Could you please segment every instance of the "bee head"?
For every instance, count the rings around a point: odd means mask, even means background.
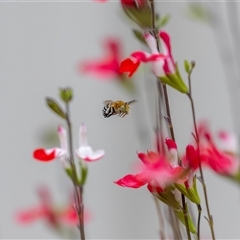
[[[130,108],[128,105],[129,104],[125,104],[121,106],[121,111],[127,113],[128,115]]]

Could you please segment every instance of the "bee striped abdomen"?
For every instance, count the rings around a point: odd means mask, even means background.
[[[106,104],[108,105],[104,106],[102,110],[103,114],[104,117],[107,118],[113,115],[115,111],[114,110],[113,106],[112,108],[110,104]]]

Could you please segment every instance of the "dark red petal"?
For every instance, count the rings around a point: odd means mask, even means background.
[[[138,159],[139,157],[141,161],[145,164],[149,164],[149,160],[148,156],[144,153],[138,153]]]
[[[194,169],[197,169],[199,167],[199,163],[197,150],[195,150],[195,149],[192,145],[188,145],[186,148],[186,161],[187,161],[189,166]]]
[[[55,159],[56,155],[55,157],[55,150],[51,151],[53,152],[48,153],[47,154],[45,149],[36,149],[33,153],[33,157],[37,160],[46,162]]]
[[[159,35],[160,37],[164,42],[165,43],[168,50],[169,55],[171,55],[171,47],[170,38],[169,34],[164,31],[160,31]]]
[[[120,73],[125,73],[129,72],[128,78],[129,76],[130,78],[137,69],[140,64],[140,61],[136,60],[138,61],[134,62],[129,58],[128,58],[124,60],[123,60],[120,65],[119,72]]]
[[[176,145],[175,141],[171,140],[173,139],[167,138],[165,140],[166,146],[167,144],[168,149],[177,149],[177,145]]]
[[[148,190],[152,193],[157,193],[155,192],[160,193],[165,191],[160,187],[158,186],[154,186],[150,184],[147,185]]]
[[[113,182],[119,185],[119,186],[133,188],[138,188],[146,184],[146,182],[141,181],[137,179],[137,175],[127,174],[129,175],[127,175],[115,182]]]

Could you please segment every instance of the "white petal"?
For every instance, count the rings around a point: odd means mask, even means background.
[[[93,154],[93,151],[91,147],[89,146],[82,146],[76,150],[76,152],[77,156],[81,159],[84,159],[90,155]]]
[[[103,157],[105,153],[105,151],[103,150],[98,150],[94,152],[89,156],[89,159],[93,161],[96,160],[97,160]]]
[[[82,123],[80,126],[79,133],[79,144],[80,148],[82,146],[87,146],[87,129],[85,125],[85,124]]]
[[[162,77],[166,75],[165,74],[163,67],[164,63],[164,60],[163,59],[159,59],[159,60],[153,62],[152,65],[152,70],[154,74],[158,77]]]
[[[60,145],[62,149],[64,149],[67,153],[68,151],[68,146],[67,137],[67,133],[65,129],[60,125],[58,128],[58,133],[60,141]]]
[[[144,35],[145,40],[147,44],[150,49],[152,54],[159,53],[158,49],[157,48],[156,39],[150,34],[148,33]]]

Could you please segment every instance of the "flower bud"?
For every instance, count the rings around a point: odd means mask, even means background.
[[[72,100],[73,94],[73,90],[71,88],[65,87],[67,88],[60,88],[59,93],[62,100],[66,103],[70,102]]]

